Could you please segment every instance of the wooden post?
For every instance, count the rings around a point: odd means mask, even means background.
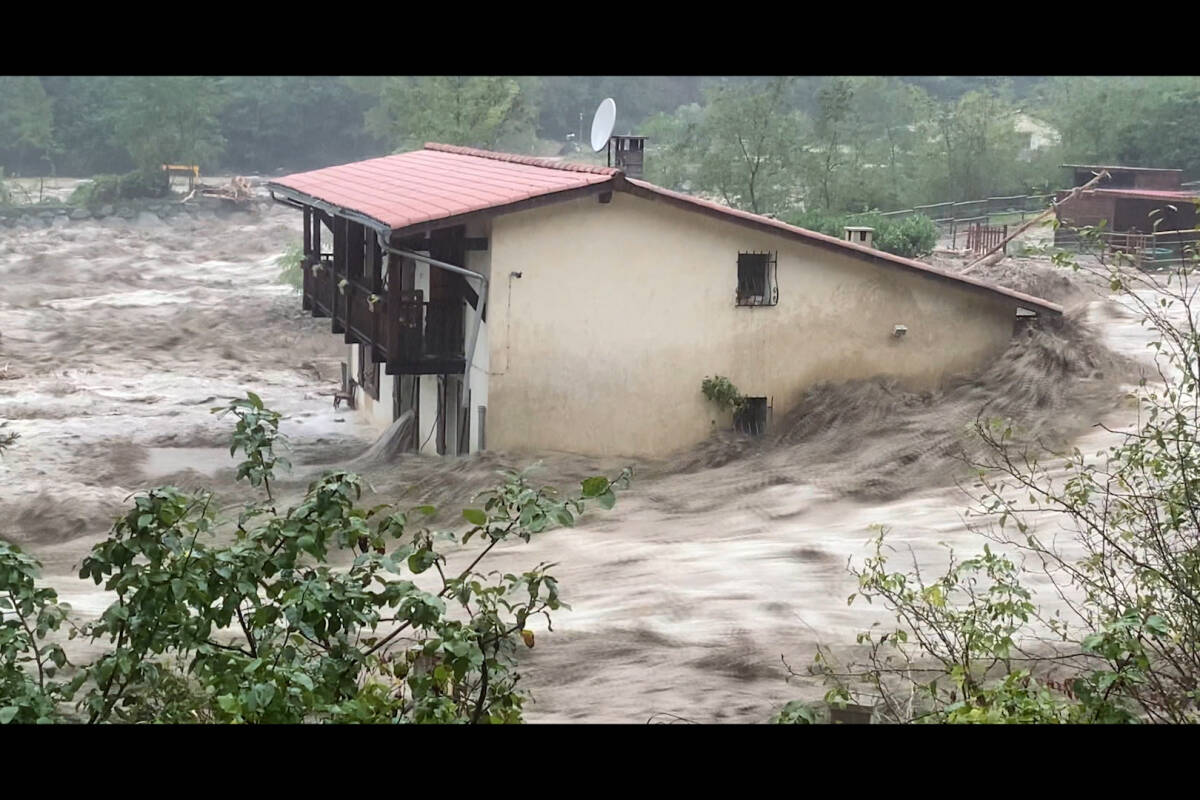
[[[303,249],[306,262],[308,257],[312,252],[311,230],[312,218],[311,207],[305,206],[303,213]]]

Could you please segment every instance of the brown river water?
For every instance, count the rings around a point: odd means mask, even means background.
[[[1009,259],[984,276],[1067,305],[1065,321],[1019,336],[1006,354],[978,375],[951,380],[938,393],[911,393],[883,380],[817,388],[761,441],[722,435],[669,461],[636,463],[637,478],[610,512],[590,512],[583,525],[498,549],[490,567],[512,571],[550,560],[572,610],[560,612],[524,659],[523,682],[533,692],[529,721],[644,722],[659,713],[701,722],[762,722],[787,699],[818,697],[822,690],[815,680],[786,682],[781,656],[797,667],[810,662],[817,642],[844,647],[880,616],[879,609],[845,602],[854,587],[846,560],[862,558],[874,524],[887,525],[895,542],[931,570],[946,560],[942,542],[971,553],[983,543],[962,518],[971,487],[958,455],[972,448],[966,428],[978,413],[1012,416],[1029,438],[1095,453],[1115,440],[1094,425],[1128,426],[1135,418],[1130,391],[1149,335],[1098,286],[1032,259]],[[296,473],[279,488],[293,498],[322,467],[355,463],[371,486],[371,499],[460,509],[503,468],[534,462],[493,452],[457,460],[405,455],[387,464],[356,460],[373,442],[366,427],[331,403],[345,347],[324,321],[307,318],[294,291],[277,282],[274,259],[299,238],[299,215],[276,206],[249,213],[204,212],[197,218],[82,221],[50,228],[0,227],[0,417],[22,438],[0,458],[0,534],[41,558],[47,579],[81,616],[99,612],[111,599],[73,572],[81,557],[105,532],[127,496],[151,485],[213,486],[230,505],[247,497],[233,484],[227,422],[211,415],[209,408],[253,390],[284,415]],[[567,490],[592,473],[614,474],[625,462],[544,453],[537,476]]]

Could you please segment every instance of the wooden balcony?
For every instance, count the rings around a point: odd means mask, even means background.
[[[370,345],[374,361],[386,364],[386,374],[461,374],[465,368],[465,301],[426,301],[420,291],[384,293],[382,289],[376,290],[357,280],[338,276],[331,256],[325,255],[315,269],[311,266],[305,268],[302,307],[316,317],[330,317],[332,332],[343,334],[347,343]]]

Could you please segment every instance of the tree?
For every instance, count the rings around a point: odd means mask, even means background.
[[[367,133],[362,118],[379,93],[367,86],[360,89],[358,81],[331,76],[233,76],[220,79],[220,90],[227,98],[219,114],[220,130],[227,143],[222,161],[224,166],[239,171],[263,171],[283,169],[311,169],[360,159],[378,153],[381,143]]]
[[[117,90],[121,79],[107,76],[44,76],[41,80],[52,102],[54,133],[58,151],[54,157],[58,174],[81,176],[103,173],[123,173],[133,168],[133,163],[124,145],[115,140],[115,122],[118,111]]]
[[[798,193],[798,146],[806,128],[803,118],[787,109],[784,103],[792,80],[786,76],[736,86],[722,86],[710,91],[702,122],[692,147],[686,150],[688,160],[695,164],[694,183],[697,190],[718,195],[728,205],[758,213],[778,213],[793,205]]]
[[[1017,446],[1010,421],[980,419],[974,428],[988,455],[975,461],[978,500],[971,512],[985,521],[974,528],[989,542],[978,556],[959,561],[952,553],[949,566],[939,577],[925,578],[919,565],[903,571],[890,570],[882,530],[862,568],[851,570],[860,582],[856,598],[879,602],[895,616],[896,626],[859,634],[866,662],[843,667],[823,647],[812,670],[830,681],[829,703],[870,703],[882,718],[896,722],[1199,722],[1200,718],[1200,426],[1196,398],[1200,383],[1200,352],[1193,253],[1183,257],[1177,269],[1157,274],[1132,268],[1122,259],[1094,268],[1062,253],[1055,258],[1061,265],[1096,272],[1152,332],[1157,381],[1140,383],[1138,420],[1131,433],[1112,432],[1119,441],[1093,459],[1076,449],[1047,458],[1027,445]],[[793,704],[780,716],[786,721],[813,721],[813,708]],[[1037,597],[1029,586],[1033,573],[1048,579],[1050,596]],[[1084,242],[1098,243],[1097,230],[1083,230]],[[1052,522],[1039,528],[1034,516],[1048,514]]]
[[[812,156],[815,177],[811,183],[816,187],[822,209],[833,209],[835,200],[840,198],[835,182],[842,168],[855,165],[846,156],[854,151],[845,141],[850,130],[853,126],[853,90],[849,81],[843,78],[835,78],[818,92],[818,111],[814,122],[815,141]]]
[[[531,146],[533,137],[532,108],[516,78],[496,76],[424,76],[420,77],[392,77],[383,81],[378,104],[367,113],[367,129],[399,150],[410,149],[428,141],[495,149],[501,143],[513,148]]]
[[[12,172],[27,174],[47,167],[51,162],[50,157],[54,148],[51,102],[38,78],[30,76],[0,76],[0,165]]]
[[[647,138],[645,172],[647,179],[656,184],[673,190],[686,191],[691,188],[696,172],[695,162],[701,141],[704,110],[698,103],[677,108],[673,114],[659,113],[648,119],[640,129]]]
[[[114,91],[116,112],[113,125],[114,139],[127,149],[136,167],[145,172],[159,171],[163,163],[198,164],[207,168],[215,165],[225,143],[219,128],[218,114],[224,102],[217,79],[205,76],[139,76],[118,79]]]
[[[916,194],[917,158],[922,149],[923,125],[932,116],[933,102],[921,88],[892,77],[858,76],[850,79],[853,96],[853,115],[858,133],[850,142],[861,150],[855,160],[857,171],[846,184],[843,207],[849,210],[903,208],[929,199]]]
[[[934,112],[931,139],[927,151],[930,156],[928,177],[929,195],[956,200],[978,199],[1011,188],[1011,174],[1020,148],[1014,125],[1015,109],[1002,93],[971,91],[962,96],[957,102],[939,105]],[[944,165],[940,170],[932,166],[939,161]]]
[[[452,568],[442,543],[459,541],[459,533],[427,527],[437,509],[358,506],[363,484],[357,475],[334,469],[313,482],[299,504],[280,512],[274,483],[277,471],[289,465],[276,453],[280,416],[252,393],[215,411],[236,418],[232,450],[244,454],[236,474],[263,493],[230,521],[216,519],[214,494],[161,487],[137,494],[108,536],[83,559],[79,575],[117,596],[96,621],[76,628],[54,591],[38,585],[36,560],[0,542],[0,723],[62,720],[71,701],[88,722],[192,722],[275,723],[336,722],[519,723],[526,698],[516,667],[517,648],[536,645],[528,621],[566,607],[548,563],[521,573],[485,573],[481,565],[498,544],[536,537],[553,527],[573,525],[588,503],[610,509],[629,476],[587,478],[576,496],[560,500],[552,490],[533,488],[522,473],[510,473],[462,514],[461,545]],[[65,683],[57,672],[70,665],[52,633],[61,626],[107,644],[107,650]]]

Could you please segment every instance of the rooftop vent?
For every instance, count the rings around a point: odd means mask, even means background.
[[[846,226],[844,229],[844,240],[868,247],[873,247],[873,239],[874,229],[870,227],[856,226]]]
[[[636,178],[643,178],[644,157],[646,137],[630,135],[613,135],[608,141],[608,166],[620,169],[629,177]]]

